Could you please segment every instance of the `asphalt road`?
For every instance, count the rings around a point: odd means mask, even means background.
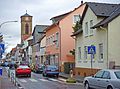
[[[31,78],[25,77],[21,77],[17,78],[17,80],[21,86],[25,89],[84,89],[82,84],[78,83],[74,84],[66,84],[68,83],[64,82],[64,79],[58,78],[50,78],[44,77],[40,74],[32,73]]]

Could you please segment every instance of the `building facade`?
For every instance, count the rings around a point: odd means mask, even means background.
[[[86,3],[86,5],[85,9],[83,13],[84,13],[81,19],[82,28],[78,30],[78,34],[77,32],[73,34],[77,37],[75,38],[76,46],[76,61],[75,59],[76,65],[76,73],[77,75],[86,76],[96,73],[99,69],[103,69],[110,68],[110,60],[111,56],[110,53],[113,49],[116,55],[117,49],[118,48],[114,49],[111,45],[117,45],[119,44],[114,44],[114,42],[112,42],[111,37],[113,38],[113,34],[113,33],[109,31],[114,31],[113,29],[115,24],[112,24],[113,27],[112,30],[108,30],[112,27],[110,26],[109,28],[109,25],[104,27],[100,26],[99,25],[99,28],[94,27],[97,26],[95,25],[101,22],[112,14],[118,7],[118,5],[117,4],[113,4],[97,3]],[[89,48],[92,44],[95,48],[95,53],[91,58],[91,54],[89,54],[88,46]],[[117,59],[111,59],[113,60],[117,62]],[[112,64],[114,62],[111,62],[111,66]],[[116,34],[114,34],[114,35],[118,35]],[[118,55],[114,56],[115,57]],[[111,48],[112,50],[110,50]]]

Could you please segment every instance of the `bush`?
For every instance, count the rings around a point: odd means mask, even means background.
[[[69,78],[65,81],[68,83],[76,83],[76,80],[73,78]]]

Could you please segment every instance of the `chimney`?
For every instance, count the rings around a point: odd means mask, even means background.
[[[81,0],[81,6],[83,4],[83,0]]]

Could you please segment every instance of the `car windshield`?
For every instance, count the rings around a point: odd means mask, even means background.
[[[19,66],[19,68],[30,68],[27,66]]]
[[[117,78],[120,79],[120,71],[115,71],[117,72],[114,72]]]
[[[59,69],[55,66],[48,66],[48,69]]]

